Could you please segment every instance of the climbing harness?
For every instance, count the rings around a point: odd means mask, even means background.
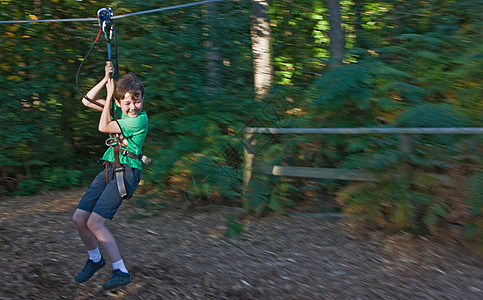
[[[79,92],[83,98],[96,105],[103,108],[103,105],[91,99],[80,90],[79,83],[79,76],[81,68],[96,45],[102,33],[104,33],[105,41],[106,39],[108,61],[112,61],[112,51],[111,42],[114,36],[115,62],[115,71],[114,78],[117,79],[118,75],[118,67],[117,42],[117,36],[113,20],[114,14],[111,8],[102,8],[97,11],[99,31],[93,45],[88,52],[79,66],[76,78],[76,85]],[[120,162],[120,155],[126,156],[131,158],[140,160],[147,165],[151,162],[151,159],[144,155],[137,155],[130,151],[122,148],[122,141],[121,134],[110,134],[108,139],[105,142],[106,146],[113,148],[114,154],[114,162],[115,166],[114,171],[116,178],[118,190],[121,197],[126,199],[128,192],[125,184],[124,175],[125,171],[124,168]],[[114,114],[111,110],[111,118],[114,119]],[[107,166],[106,169],[106,182],[108,182],[107,173]],[[111,78],[114,74],[110,74]]]
[[[112,147],[114,152],[114,165],[115,163],[114,173],[116,177],[116,180],[119,193],[122,198],[126,198],[128,193],[125,186],[124,177],[124,169],[120,162],[119,153],[121,149],[121,139],[119,134],[110,134],[108,139],[104,142],[108,147]],[[106,183],[108,183],[107,172],[107,167],[106,170]]]
[[[106,146],[113,148],[114,154],[114,160],[115,167],[114,171],[116,178],[118,190],[121,197],[123,198],[127,197],[128,193],[125,185],[124,176],[125,169],[120,162],[120,155],[129,157],[133,159],[137,159],[141,160],[144,164],[148,165],[152,160],[146,156],[141,154],[137,155],[130,151],[122,148],[122,141],[121,134],[110,134],[108,139],[105,142]],[[108,182],[107,175],[107,167],[106,170],[106,182]]]

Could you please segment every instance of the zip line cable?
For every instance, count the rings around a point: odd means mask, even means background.
[[[127,17],[139,15],[144,14],[152,13],[169,10],[199,5],[212,3],[215,2],[224,1],[222,0],[205,0],[207,1],[203,1],[185,4],[167,7],[138,12],[115,16],[111,19],[119,19]]]
[[[67,22],[86,21],[97,21],[97,18],[77,18],[75,19],[56,19],[36,20],[16,20],[4,21],[0,21],[0,24],[5,24],[24,23],[30,23],[55,22]]]
[[[121,15],[111,17],[113,20],[118,19],[134,16],[145,14],[158,12],[176,9],[200,5],[207,4],[215,2],[224,1],[225,0],[206,0],[204,1],[196,2],[167,7],[149,10]],[[1,21],[0,19],[0,24],[26,23],[31,23],[54,22],[75,22],[94,21],[98,21],[98,18],[75,18],[71,19],[57,19],[35,20],[15,20]]]

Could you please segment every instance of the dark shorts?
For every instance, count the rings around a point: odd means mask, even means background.
[[[120,195],[118,190],[116,177],[114,171],[115,167],[113,163],[105,162],[103,170],[98,174],[88,188],[86,192],[80,201],[77,208],[90,212],[94,212],[107,219],[112,220],[115,214],[122,203],[123,199]],[[127,165],[123,165],[125,186],[128,194],[126,199],[131,198],[135,191],[140,181],[140,170],[138,169],[132,168]]]

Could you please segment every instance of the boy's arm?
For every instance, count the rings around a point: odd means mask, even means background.
[[[99,93],[105,85],[106,84],[106,80],[104,77],[100,82],[89,91],[86,95],[88,98],[101,105],[104,106],[106,101],[103,99],[97,99]],[[102,107],[95,104],[91,102],[84,97],[81,102],[87,107],[100,111],[104,110],[103,109]]]
[[[110,114],[113,96],[114,90],[114,80],[108,77],[106,86],[107,88],[107,96],[105,102],[104,107],[102,111],[99,123],[98,130],[105,133],[123,133],[118,123],[111,119],[111,114]]]
[[[113,72],[112,62],[108,61],[106,63],[105,70],[105,74],[104,78],[89,91],[86,95],[88,98],[103,106],[105,105],[106,100],[102,99],[97,99],[99,93],[104,87],[107,83],[107,81],[110,77],[110,75],[109,74]],[[87,107],[100,111],[104,110],[103,109],[102,107],[95,104],[91,102],[84,97],[81,102]]]

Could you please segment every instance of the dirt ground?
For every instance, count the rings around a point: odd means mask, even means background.
[[[126,264],[135,279],[132,284],[114,291],[102,291],[102,284],[109,278],[111,269],[109,264],[85,284],[76,284],[73,279],[85,262],[87,255],[70,219],[83,189],[31,197],[0,200],[0,299],[466,299],[483,299],[483,265],[481,260],[471,255],[463,243],[455,237],[439,237],[415,238],[408,235],[391,235],[369,231],[353,220],[347,219],[337,221],[308,216],[280,216],[262,220],[244,219],[245,232],[237,238],[224,237],[227,217],[234,212],[227,208],[191,211],[171,209],[160,210],[158,215],[148,218],[132,218],[146,212],[134,206],[135,198],[123,205],[113,221],[107,224],[117,238]]]

